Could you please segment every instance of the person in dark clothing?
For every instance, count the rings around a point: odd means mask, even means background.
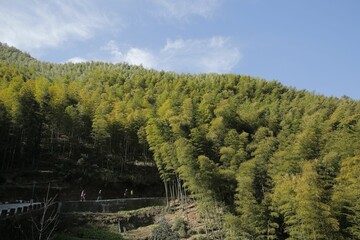
[[[102,190],[100,189],[98,193],[97,201],[102,200]]]

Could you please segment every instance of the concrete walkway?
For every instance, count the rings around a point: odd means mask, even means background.
[[[107,199],[98,201],[94,200],[80,201],[69,201],[60,203],[59,211],[62,213],[83,212],[113,213],[115,212],[127,210],[133,210],[146,207],[153,206],[166,206],[167,202],[166,203],[166,198],[160,197],[154,197],[152,198],[131,198],[111,199]]]
[[[22,213],[26,208],[26,211],[31,208],[29,207],[31,206],[35,207],[39,209],[42,203],[40,202],[35,202],[31,203],[27,202],[29,203],[16,203],[0,204],[0,210],[1,216],[5,216],[9,214],[11,211],[11,215],[16,215],[14,214]]]

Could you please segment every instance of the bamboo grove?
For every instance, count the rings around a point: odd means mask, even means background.
[[[247,76],[208,74],[191,75],[151,70],[125,64],[113,64],[94,62],[75,64],[55,64],[40,62],[17,50],[2,44],[0,70],[0,154],[2,171],[37,167],[40,163],[56,164],[63,159],[75,162],[84,155],[83,161],[94,162],[115,174],[121,174],[123,163],[131,161],[155,161],[168,196],[179,198],[184,201],[189,197],[194,200],[203,216],[209,236],[214,239],[360,239],[360,103],[345,97],[339,98],[323,96],[286,87],[275,81],[267,81]]]

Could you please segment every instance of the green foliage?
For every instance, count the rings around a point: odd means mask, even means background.
[[[179,239],[179,236],[172,230],[170,225],[167,223],[165,219],[161,219],[158,223],[156,227],[153,229],[151,239],[154,240],[175,240]]]
[[[241,164],[237,178],[238,185],[235,202],[237,207],[236,209],[239,215],[238,227],[242,236],[251,239],[262,238],[265,234],[267,218],[265,214],[266,209],[262,201],[262,196],[263,192],[258,193],[258,189],[253,187],[256,185],[257,165],[256,161],[254,159]],[[261,188],[260,191],[264,191]]]
[[[360,223],[360,157],[352,157],[344,160],[341,165],[341,170],[339,175],[336,180],[336,183],[333,197],[333,201],[337,216],[340,221],[340,225],[343,231],[345,236],[350,239],[360,239],[360,231],[359,227]]]
[[[186,237],[187,233],[187,227],[185,222],[183,218],[179,217],[176,217],[172,228],[174,231],[178,232],[179,236],[179,237],[183,238]]]
[[[309,236],[313,239],[338,239],[337,233],[339,229],[338,221],[333,216],[331,207],[323,201],[323,196],[324,194],[319,181],[319,177],[314,167],[314,163],[308,162],[303,165],[302,174],[297,183],[297,187],[295,190],[296,195],[295,199],[296,205],[296,215],[300,222],[299,230],[296,230],[296,234],[290,233],[290,235],[299,236],[297,237]]]
[[[95,228],[95,227],[86,226],[84,227],[75,227],[68,229],[64,232],[59,233],[56,237],[55,235],[55,240],[75,240],[84,239],[88,240],[92,239],[101,240],[122,240],[124,239],[120,234],[107,231],[104,229]]]
[[[324,199],[324,193],[319,181],[319,177],[312,162],[308,162],[303,165],[302,175],[292,176],[287,175],[278,179],[272,196],[276,211],[282,215],[285,225],[285,232],[290,235],[290,239],[302,239],[305,237],[312,239],[339,239],[338,232],[339,228],[339,224],[333,215],[331,206],[326,203]]]
[[[244,231],[243,230],[240,226],[241,226],[241,222],[240,218],[229,213],[224,216],[224,229],[226,229],[226,235],[225,239],[228,240],[238,240],[242,239],[242,235],[244,235]]]

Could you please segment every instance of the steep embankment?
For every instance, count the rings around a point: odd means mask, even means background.
[[[209,239],[210,234],[206,234],[205,226],[193,203],[182,207],[175,205],[168,209],[161,207],[152,207],[140,209],[132,211],[126,211],[115,213],[102,214],[90,213],[79,213],[65,214],[61,215],[62,222],[57,233],[57,239],[65,239],[70,236],[77,237],[85,232],[89,229],[100,229],[105,232],[120,235],[125,239],[130,240],[140,240],[151,239],[151,237],[158,237],[155,239],[162,239],[174,237],[170,239]]]

